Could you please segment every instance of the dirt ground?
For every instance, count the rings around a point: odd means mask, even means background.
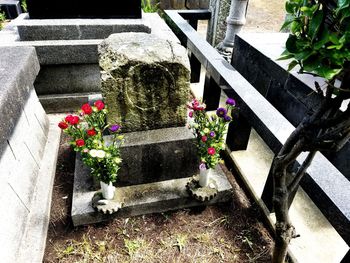
[[[205,208],[182,209],[178,211],[127,218],[117,219],[111,222],[73,228],[70,216],[75,155],[68,143],[67,136],[63,135],[60,149],[52,200],[51,215],[44,261],[45,262],[175,262],[270,262],[270,253],[272,245],[272,239],[262,223],[262,218],[258,210],[248,199],[240,188],[230,172],[223,168],[229,176],[234,188],[232,202]]]
[[[280,29],[283,23],[285,15],[284,7],[286,2],[282,0],[249,0],[249,3],[247,12],[246,23],[242,30],[244,32],[278,32]]]

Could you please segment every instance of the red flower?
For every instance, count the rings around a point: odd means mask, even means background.
[[[206,142],[207,140],[207,136],[202,136],[201,140],[203,141],[201,142]]]
[[[82,139],[77,139],[76,141],[76,145],[79,147],[81,147],[85,145],[85,141]]]
[[[80,120],[78,116],[68,115],[65,117],[65,121],[72,125],[78,124]]]
[[[65,121],[69,123],[70,123],[73,118],[73,116],[72,115],[68,115],[65,117]]]
[[[78,116],[73,116],[72,120],[70,122],[71,126],[72,125],[78,124],[80,119],[79,118]]]
[[[88,103],[84,104],[81,108],[81,109],[85,114],[90,115],[92,113],[92,109],[90,105]]]
[[[68,124],[67,123],[62,121],[63,122],[59,122],[58,127],[64,130],[64,129],[68,128]]]
[[[210,155],[214,155],[216,151],[215,152],[215,148],[210,147],[209,149],[208,147],[208,154]]]
[[[87,133],[89,136],[93,136],[96,135],[96,131],[93,129],[95,128],[88,130],[87,129]]]
[[[105,104],[100,100],[99,100],[94,103],[94,107],[95,105],[98,110],[102,110],[104,108]]]

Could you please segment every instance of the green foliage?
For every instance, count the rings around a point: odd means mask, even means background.
[[[286,43],[286,50],[280,59],[293,59],[289,65],[289,71],[297,65],[299,65],[302,72],[308,72],[322,77],[331,80],[341,73],[345,63],[349,62],[350,58],[350,0],[337,0],[337,4],[335,8],[330,8],[326,6],[327,2],[318,0],[313,1],[297,0],[288,0],[285,7],[288,14],[281,29],[289,28],[290,35]]]
[[[141,2],[141,6],[142,10],[146,13],[154,13],[159,11],[159,1],[154,1],[158,3],[153,4],[152,1],[153,0],[142,0]]]
[[[27,4],[26,0],[22,0],[21,3],[22,10],[25,12],[27,12]]]
[[[3,24],[6,20],[5,14],[2,12],[0,12],[0,31],[3,27]]]

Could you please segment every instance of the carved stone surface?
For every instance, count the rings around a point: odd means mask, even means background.
[[[161,39],[154,35],[143,33],[121,33],[119,34],[113,34],[102,42],[99,47],[99,62],[101,70],[101,88],[104,99],[109,107],[108,121],[122,124],[123,132],[156,129],[169,127],[184,126],[186,122],[186,103],[188,99],[189,91],[190,69],[189,62],[185,48],[179,44],[169,41]]]
[[[92,199],[92,207],[96,209],[99,212],[101,212],[105,214],[112,214],[117,212],[123,206],[123,202],[120,200],[119,200],[118,196],[115,196],[115,198],[111,200],[107,200],[103,198],[102,193],[98,191],[99,192],[96,192]]]
[[[204,201],[208,201],[212,199],[216,196],[218,192],[218,188],[217,184],[215,180],[211,178],[209,179],[209,183],[207,187],[201,187],[199,184],[199,176],[195,174],[189,181],[186,185],[187,191],[188,189],[189,194],[197,200],[204,202]]]

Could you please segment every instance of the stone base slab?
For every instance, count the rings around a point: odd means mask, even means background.
[[[127,217],[153,213],[159,213],[167,211],[197,206],[210,205],[215,203],[229,201],[232,196],[231,190],[232,188],[224,173],[220,167],[216,169],[213,178],[216,182],[218,186],[218,194],[212,200],[205,202],[198,201],[191,197],[186,189],[186,185],[191,178],[187,178],[175,179],[146,184],[121,187],[116,188],[116,197],[123,202],[123,207],[117,212],[111,215],[95,211],[92,207],[92,199],[97,190],[92,190],[93,185],[91,179],[86,172],[87,168],[83,170],[77,163],[74,181],[72,208],[71,214],[74,226],[90,224],[110,220],[116,217]]]

